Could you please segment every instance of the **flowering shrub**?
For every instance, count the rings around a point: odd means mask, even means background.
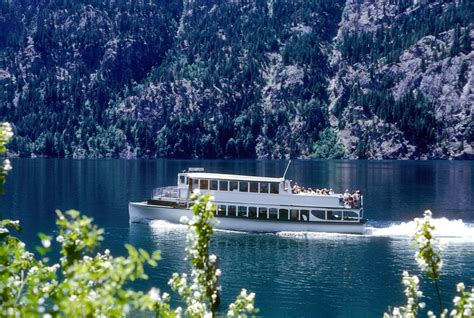
[[[410,317],[416,317],[419,308],[424,308],[426,304],[422,302],[418,303],[419,298],[423,297],[423,293],[419,289],[419,279],[417,275],[410,276],[408,272],[404,270],[403,275],[402,282],[405,288],[404,292],[407,298],[407,305],[400,307],[395,307],[392,309],[390,314],[385,313],[383,318],[395,317],[393,318]]]
[[[414,235],[414,245],[417,249],[415,256],[417,262],[420,269],[425,272],[428,277],[435,281],[438,281],[440,277],[440,273],[443,263],[440,254],[441,250],[437,241],[432,234],[435,228],[431,223],[432,219],[432,212],[428,210],[424,212],[424,219],[415,218],[416,226],[416,231]]]
[[[2,123],[0,127],[0,155],[4,154],[7,150],[6,146],[11,139],[13,135],[12,129],[9,123]],[[7,174],[12,168],[12,167],[9,160],[5,159],[0,167],[0,193],[3,193],[3,187],[2,187],[5,182]]]
[[[215,317],[218,301],[218,277],[220,272],[217,266],[217,257],[209,254],[209,243],[213,232],[214,220],[213,215],[216,208],[208,196],[197,196],[193,207],[194,217],[188,223],[189,228],[187,254],[192,266],[191,280],[192,284],[188,287],[186,274],[174,274],[169,284],[184,300],[186,307],[170,308],[170,294],[160,292],[159,288],[151,288],[147,293],[132,290],[127,287],[130,282],[140,279],[148,279],[144,266],[155,267],[160,257],[158,250],[152,253],[126,245],[128,256],[113,257],[108,249],[98,253],[103,231],[95,226],[91,217],[81,216],[78,211],[72,210],[63,213],[57,210],[57,221],[58,233],[56,237],[40,234],[41,245],[37,249],[40,255],[39,259],[32,253],[26,250],[25,244],[11,234],[11,230],[20,230],[19,221],[4,220],[0,221],[0,317],[123,317],[133,311],[153,313],[155,317]],[[254,306],[254,293],[248,294],[245,289],[229,307],[229,317],[245,317],[257,312]],[[11,137],[11,127],[4,123],[0,128],[0,155],[6,151],[6,145]],[[51,265],[47,256],[55,243],[60,245],[60,262]],[[1,169],[1,184],[5,181],[6,173],[12,168],[6,159]]]
[[[186,217],[182,217],[181,222],[188,225],[187,244],[187,254],[186,259],[191,262],[193,269],[191,275],[191,285],[188,286],[188,276],[185,274],[180,274],[174,273],[172,278],[169,282],[174,291],[176,291],[187,304],[187,308],[185,314],[190,317],[212,317],[216,315],[216,311],[219,300],[219,293],[218,278],[220,275],[220,271],[217,267],[217,256],[213,254],[209,255],[209,247],[210,239],[213,233],[215,218],[216,206],[212,203],[213,197],[209,195],[200,196],[199,190],[195,190],[193,194],[195,201],[192,210],[195,216],[190,220]],[[258,311],[254,308],[254,293],[247,294],[247,292],[244,288],[235,302],[229,305],[228,316],[235,317],[246,317],[247,314],[254,314]]]
[[[434,281],[439,305],[441,318],[447,317],[448,310],[442,308],[439,284],[441,270],[443,263],[441,256],[441,249],[439,243],[433,235],[435,228],[432,224],[432,211],[426,210],[422,219],[416,218],[416,230],[413,238],[416,249],[415,258],[421,271],[426,273],[426,276]],[[384,313],[384,318],[416,318],[419,309],[425,308],[425,303],[418,301],[424,295],[419,289],[419,278],[416,276],[409,276],[408,272],[404,271],[403,274],[402,282],[405,287],[405,294],[407,298],[407,306],[395,307],[387,313]],[[470,292],[465,290],[465,286],[461,281],[457,286],[458,295],[454,297],[453,302],[454,306],[449,315],[450,317],[461,318],[473,318],[474,304],[474,287]],[[431,310],[426,313],[429,318],[436,318],[435,314]]]

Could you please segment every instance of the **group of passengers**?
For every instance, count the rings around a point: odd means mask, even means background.
[[[292,193],[295,194],[317,195],[333,195],[334,193],[333,189],[329,189],[325,188],[321,189],[315,189],[309,188],[307,189],[298,185],[296,182],[295,184],[292,188]]]
[[[350,208],[354,207],[358,207],[360,206],[361,196],[361,191],[358,190],[354,192],[351,194],[348,189],[346,189],[342,197],[343,201],[345,206]]]
[[[292,189],[292,194],[313,195],[331,195],[335,194],[333,189],[329,189],[325,188],[321,189],[315,189],[309,188],[307,189],[295,183]],[[351,208],[360,206],[361,197],[361,193],[359,190],[352,192],[351,194],[348,189],[340,196],[341,201],[346,207]]]

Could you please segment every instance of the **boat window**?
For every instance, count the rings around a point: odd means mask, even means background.
[[[268,183],[260,183],[260,193],[268,193],[269,188]]]
[[[268,213],[267,208],[259,208],[259,213],[258,217],[263,219],[267,219],[268,217]]]
[[[290,212],[290,219],[293,221],[297,221],[298,219],[299,211],[296,209],[291,209]]]
[[[300,210],[300,220],[303,221],[309,221],[309,210]]]
[[[219,191],[228,191],[229,189],[229,182],[227,181],[219,181]]]
[[[238,182],[236,181],[230,181],[230,191],[236,191],[238,188]]]
[[[321,210],[312,210],[311,213],[314,217],[319,218],[317,219],[325,220],[325,211]]]
[[[230,205],[228,207],[228,212],[227,210],[228,214],[226,215],[231,216],[235,217],[236,215],[236,206]]]
[[[185,184],[186,183],[185,176],[181,175],[183,176],[180,176],[180,182],[181,184]]]
[[[357,212],[351,211],[343,211],[343,220],[356,221],[360,220],[359,219],[359,216]]]
[[[247,215],[247,207],[245,206],[239,206],[238,209],[238,216],[241,217],[246,217]]]
[[[269,211],[269,219],[277,219],[278,217],[278,210],[275,208],[270,208]]]
[[[277,183],[270,183],[270,193],[274,194],[278,194],[279,192],[279,184]]]
[[[282,220],[288,220],[289,218],[289,216],[288,209],[280,209],[279,212],[279,219]]]
[[[208,180],[200,180],[200,189],[204,190],[208,190],[209,188],[209,184]]]
[[[218,181],[216,180],[211,180],[210,183],[210,190],[217,190],[218,188]]]
[[[248,210],[248,217],[251,218],[256,218],[257,216],[257,208],[255,207],[249,207]]]
[[[341,219],[348,221],[358,221],[359,219],[359,214],[357,212],[351,211],[344,211],[343,214],[343,218]]]
[[[197,189],[199,186],[199,180],[195,179],[192,180],[193,185],[192,187],[193,189]]]
[[[225,205],[219,205],[217,211],[217,215],[220,216],[226,216],[227,212],[227,206]]]
[[[341,220],[342,218],[342,211],[327,211],[327,220]]]
[[[248,182],[239,182],[239,191],[242,192],[248,192]]]
[[[254,192],[254,193],[258,192],[258,183],[256,182],[250,182],[250,192]]]

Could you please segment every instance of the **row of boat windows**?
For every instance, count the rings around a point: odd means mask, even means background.
[[[192,188],[194,189],[198,188],[202,190],[229,191],[250,192],[254,193],[277,194],[279,193],[279,183],[256,182],[238,181],[212,180],[200,179],[201,180],[194,179],[190,179],[190,182],[192,182]]]
[[[315,218],[322,220],[332,220],[336,221],[341,220],[355,221],[359,219],[359,215],[355,212],[351,211],[312,210],[304,209],[293,209],[258,207],[253,207],[230,205],[219,205],[215,215],[225,217],[243,217],[265,219],[300,221],[310,221],[310,214],[313,220]]]

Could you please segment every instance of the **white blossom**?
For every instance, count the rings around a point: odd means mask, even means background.
[[[51,241],[47,239],[43,239],[42,241],[41,239],[41,242],[43,246],[43,247],[48,248],[51,246]]]
[[[5,159],[3,162],[3,169],[4,171],[8,171],[12,170],[12,167],[10,162],[9,159]]]
[[[154,288],[151,288],[148,294],[150,299],[155,302],[159,301],[160,299],[160,293],[159,289],[152,287]]]
[[[7,122],[3,122],[1,128],[2,130],[4,135],[5,135],[6,140],[10,140],[13,135],[12,129],[11,125]]]
[[[131,306],[129,304],[125,304],[123,308],[123,313],[127,314],[128,313],[130,312]]]
[[[455,305],[458,305],[461,299],[459,296],[455,296],[457,297],[454,297],[453,302]]]

